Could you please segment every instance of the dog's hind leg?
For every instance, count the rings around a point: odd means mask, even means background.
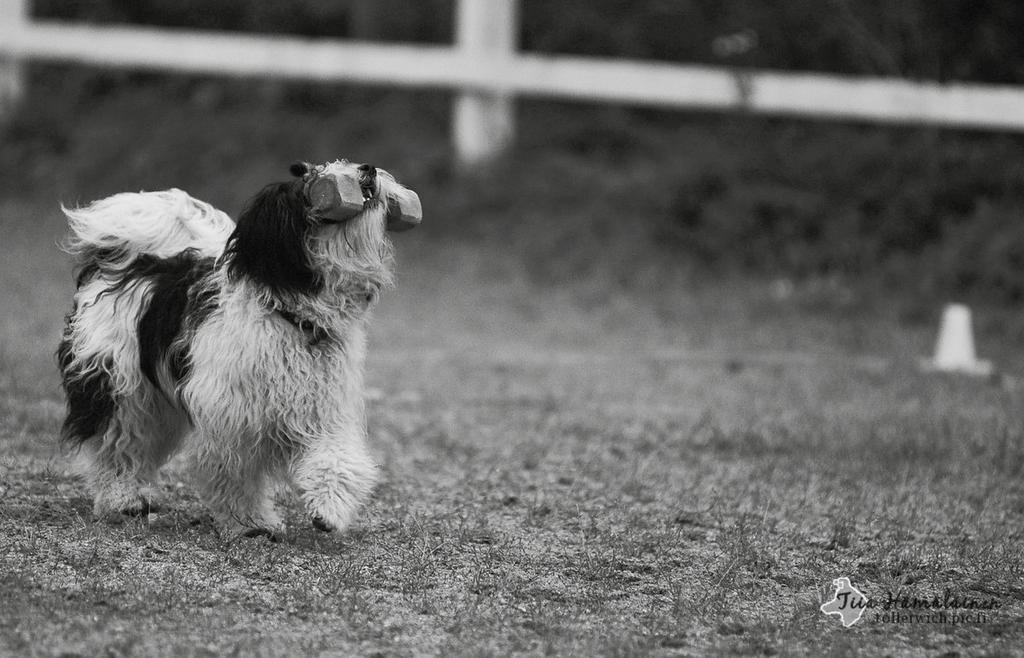
[[[364,501],[368,498],[379,477],[378,468],[366,447],[365,432],[361,426],[353,425],[331,437],[322,439],[303,447],[293,459],[291,465],[291,478],[299,490],[306,509],[315,527],[321,531],[342,530],[347,527]]]
[[[112,520],[118,516],[137,516],[147,514],[150,510],[150,500],[144,493],[144,480],[136,475],[134,464],[108,448],[105,442],[92,441],[82,444],[78,459],[78,470],[84,477],[87,486],[93,497],[93,511],[96,518]]]
[[[187,428],[187,422],[182,415],[165,402],[154,398],[143,400],[141,396],[137,399],[121,401],[115,409],[103,434],[83,443],[79,455],[79,470],[84,476],[94,499],[94,514],[101,519],[119,515],[136,516],[150,512],[150,497],[147,490],[158,469],[177,448]]]

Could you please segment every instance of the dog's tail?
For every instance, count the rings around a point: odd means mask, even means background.
[[[98,267],[106,271],[122,272],[143,255],[166,259],[187,250],[193,250],[197,255],[219,257],[235,224],[226,214],[178,189],[171,189],[166,191],[116,194],[81,208],[61,207],[68,220],[70,232],[62,247],[75,257],[81,268]]]

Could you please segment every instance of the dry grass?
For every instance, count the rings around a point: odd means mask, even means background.
[[[515,255],[482,254],[413,237],[400,244],[401,288],[381,303],[369,367],[372,436],[387,477],[356,526],[343,536],[321,536],[292,507],[286,540],[224,542],[174,464],[159,482],[161,511],[114,527],[91,521],[88,501],[54,446],[62,405],[51,355],[70,288],[67,269],[51,248],[60,226],[54,214],[7,204],[0,291],[0,655],[595,654],[998,654],[1024,645],[1024,463],[1022,394],[1012,377],[996,383],[919,375],[912,359],[930,348],[928,332],[901,326],[880,309],[866,315],[827,305],[809,310],[797,296],[773,300],[768,286],[723,284],[692,290],[669,281],[651,298],[600,292],[600,284],[539,288],[518,268]],[[837,576],[849,576],[867,594],[953,592],[1002,602],[988,624],[887,626],[872,615],[848,630],[817,610]]]

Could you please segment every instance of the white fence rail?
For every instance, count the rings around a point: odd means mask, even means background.
[[[17,99],[24,86],[21,62],[28,60],[76,62],[93,65],[201,73],[369,83],[418,87],[449,88],[458,91],[452,124],[456,151],[465,163],[486,160],[507,145],[514,134],[514,99],[521,95],[663,107],[736,110],[783,115],[1024,131],[1024,88],[991,85],[919,83],[904,80],[758,71],[646,61],[517,53],[518,0],[458,0],[455,46],[384,45],[346,40],[309,39],[128,26],[101,26],[29,19],[26,0],[0,0],[0,102],[0,108]]]

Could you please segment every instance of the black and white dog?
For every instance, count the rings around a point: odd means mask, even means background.
[[[78,260],[77,290],[58,351],[68,410],[62,441],[78,450],[80,468],[93,495],[96,515],[145,513],[150,507],[145,487],[163,463],[187,443],[201,494],[227,535],[278,534],[284,526],[273,500],[279,482],[292,482],[317,529],[344,529],[372,490],[379,470],[367,450],[363,376],[368,315],[380,291],[392,285],[392,250],[386,231],[412,228],[421,218],[419,198],[381,169],[340,161],[321,165],[293,164],[295,180],[268,185],[248,203],[235,224],[227,215],[181,191],[118,194],[78,209],[65,209],[71,231],[65,248]]]

